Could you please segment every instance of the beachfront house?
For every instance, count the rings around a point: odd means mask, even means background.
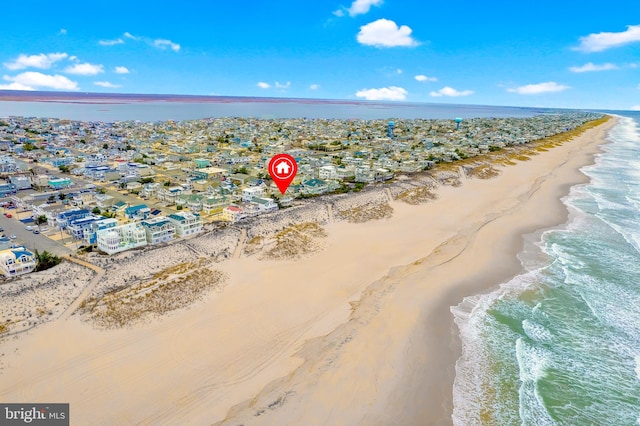
[[[97,231],[96,236],[98,249],[110,255],[120,252],[147,245],[146,233],[144,228],[138,223],[128,223],[130,224],[121,225],[110,228]]]
[[[198,213],[184,212],[180,212],[169,215],[167,219],[175,225],[177,235],[180,237],[194,235],[203,231],[203,221]]]
[[[10,248],[0,251],[0,273],[7,278],[21,275],[29,273],[35,270],[37,264],[35,255],[24,247],[23,246]]]
[[[115,227],[119,225],[117,219],[109,218],[103,219],[97,220],[91,223],[91,228],[89,232],[85,232],[85,241],[89,244],[97,244],[97,232],[101,230],[107,230]]]
[[[236,205],[229,205],[223,209],[221,215],[221,219],[226,221],[235,222],[241,220],[247,216],[245,212],[244,212],[242,208]]]
[[[176,226],[164,216],[158,216],[141,221],[140,225],[144,227],[148,244],[156,244],[170,241],[176,238]]]
[[[319,195],[328,192],[328,186],[326,182],[322,180],[318,179],[310,179],[302,183],[302,192],[311,195]]]
[[[258,197],[262,197],[265,195],[265,191],[266,187],[264,185],[260,185],[260,186],[249,187],[242,190],[242,201],[244,202],[248,202],[252,200],[253,198]]]
[[[254,197],[251,201],[258,206],[261,213],[264,213],[278,210],[278,206],[275,201],[271,198],[263,197]]]

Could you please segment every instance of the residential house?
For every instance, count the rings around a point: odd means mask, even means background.
[[[49,178],[48,181],[48,186],[53,189],[56,190],[67,188],[69,188],[72,184],[72,182],[70,178]]]
[[[58,227],[63,230],[67,228],[71,222],[90,216],[91,213],[86,209],[73,209],[58,213],[56,221]]]
[[[221,215],[222,220],[233,222],[236,222],[246,217],[246,215],[241,207],[235,205],[231,205],[224,208]]]
[[[29,176],[25,175],[14,175],[9,178],[10,183],[15,185],[17,190],[19,191],[20,190],[31,189],[31,179]]]
[[[17,276],[29,273],[35,270],[37,264],[35,255],[24,247],[20,246],[7,249],[0,251],[0,273],[8,278]]]
[[[147,245],[146,233],[145,228],[138,223],[131,223],[117,226],[107,229],[103,229],[96,232],[97,245],[99,249],[110,255],[116,253]]]
[[[251,201],[256,204],[262,213],[278,210],[278,206],[275,201],[271,198],[263,197],[254,197]]]
[[[141,221],[140,225],[144,227],[148,244],[156,244],[170,241],[176,238],[176,225],[163,216],[159,216]]]
[[[85,241],[89,244],[97,244],[97,232],[101,230],[107,230],[114,227],[118,226],[118,221],[113,218],[107,218],[103,219],[97,220],[91,223],[91,229],[89,232],[85,232]]]
[[[176,227],[176,232],[179,237],[183,237],[193,235],[202,232],[203,228],[203,221],[198,213],[186,212],[179,212],[174,214],[169,215],[168,218]]]
[[[142,220],[147,219],[151,212],[151,208],[148,208],[146,204],[142,204],[138,205],[132,206],[124,208],[124,213],[127,218],[133,220]]]
[[[328,192],[328,186],[326,182],[322,180],[318,179],[310,179],[302,183],[302,192],[311,195],[318,195],[323,194]]]
[[[258,197],[263,197],[265,194],[265,185],[260,185],[262,186],[258,186],[246,188],[242,190],[242,201],[244,202],[248,202],[252,200],[253,198]]]

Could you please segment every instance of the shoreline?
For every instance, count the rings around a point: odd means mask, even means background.
[[[573,151],[579,151],[580,159],[572,158],[572,168],[563,170],[565,182],[555,185],[545,179],[540,185],[551,184],[550,194],[537,202],[544,207],[547,201],[553,200],[553,207],[541,218],[530,217],[530,223],[519,225],[516,217],[518,206],[511,212],[513,228],[497,238],[495,246],[502,254],[482,263],[486,271],[471,279],[464,278],[443,287],[437,297],[424,301],[416,315],[415,327],[405,338],[398,357],[405,363],[409,362],[410,367],[401,368],[400,378],[387,380],[384,400],[370,403],[367,410],[359,410],[335,399],[321,409],[315,404],[295,399],[295,391],[296,381],[293,374],[284,379],[278,379],[256,397],[235,407],[220,425],[241,423],[250,424],[334,424],[345,421],[345,413],[351,414],[346,423],[351,424],[422,424],[445,425],[452,423],[453,399],[452,394],[456,363],[461,356],[462,346],[458,328],[450,311],[467,296],[490,293],[512,278],[526,271],[518,256],[523,251],[527,238],[529,242],[538,241],[543,232],[564,225],[569,218],[569,212],[562,200],[573,186],[588,182],[588,178],[579,168],[591,164],[605,141],[606,134],[617,122],[613,119],[588,134],[591,140],[586,151],[576,146]],[[408,265],[393,268],[386,276],[367,287],[365,293],[395,278],[416,275],[422,279],[426,273],[442,269],[437,277],[446,280],[447,275],[455,275],[456,264],[446,269],[448,263],[463,256],[474,257],[471,245],[479,233],[489,233],[488,229],[503,216],[478,224],[472,231],[462,231],[438,246],[450,250],[448,254],[431,254]],[[404,305],[397,305],[379,316],[389,318],[402,314],[403,308],[414,303],[413,295],[420,292],[413,288],[405,291]],[[348,389],[351,368],[357,368],[355,361],[350,368],[344,368],[346,374],[332,378],[332,383],[340,379],[343,386]],[[346,333],[349,322],[333,331],[345,342],[358,333]],[[326,410],[336,415],[315,423],[313,415]],[[251,421],[251,416],[261,412],[271,415],[266,421]],[[297,371],[303,370],[307,363],[311,369],[316,365],[318,356],[307,360]],[[384,363],[378,363],[366,376],[377,377],[379,368],[384,368]],[[279,408],[282,395],[286,395],[286,404],[290,406],[298,403],[299,407]],[[314,350],[305,350],[307,345],[313,348],[314,342],[308,342],[300,353],[303,357]],[[528,201],[543,188],[533,186]],[[353,393],[340,387],[339,396],[344,397]],[[269,404],[270,400],[280,401],[276,410]],[[459,240],[466,232],[473,235],[470,239]],[[556,149],[566,149],[574,144],[570,142]],[[297,380],[301,383],[309,381],[309,377],[302,377]],[[362,391],[362,385],[356,389],[352,384],[352,392]],[[424,270],[425,261],[435,263]],[[349,321],[357,320],[357,316],[352,312]],[[340,410],[331,410],[335,406],[341,406]],[[326,340],[331,335],[316,339]],[[329,397],[325,388],[323,397]],[[377,332],[384,327],[378,324]],[[423,287],[418,283],[414,283],[415,287]],[[360,306],[367,301],[359,300]],[[311,396],[312,401],[320,400]]]
[[[153,323],[132,329],[97,332],[74,316],[70,321],[49,323],[15,342],[18,351],[7,358],[8,365],[30,372],[24,376],[17,371],[2,372],[1,399],[27,395],[50,400],[62,396],[71,402],[79,421],[89,419],[93,411],[108,413],[103,420],[113,423],[186,421],[208,424],[223,419],[232,406],[233,425],[245,420],[245,424],[339,424],[410,424],[426,419],[429,424],[450,424],[451,394],[456,345],[450,308],[465,296],[487,290],[488,282],[495,286],[522,268],[515,254],[522,250],[522,234],[566,219],[566,209],[560,199],[582,174],[576,169],[595,154],[603,140],[599,138],[615,121],[585,132],[581,137],[512,167],[501,168],[502,175],[490,180],[466,179],[461,188],[440,187],[439,199],[416,207],[392,200],[393,217],[360,224],[328,223],[327,248],[299,261],[261,261],[249,256],[214,265],[231,278],[223,293],[208,296],[202,303]],[[473,280],[460,273],[462,267],[480,271]],[[543,214],[518,211],[524,206],[541,206]],[[49,351],[51,356],[43,366],[35,354]],[[558,183],[552,173],[561,170],[568,183]],[[550,175],[534,184],[544,167],[551,169]],[[478,255],[474,255],[474,247],[488,247]],[[496,265],[496,270],[481,272],[489,265]],[[550,199],[556,204],[548,210]],[[55,375],[54,383],[45,381]]]

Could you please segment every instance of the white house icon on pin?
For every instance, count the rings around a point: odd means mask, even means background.
[[[275,166],[276,172],[279,175],[285,175],[289,174],[290,169],[290,165],[285,161],[281,161]]]

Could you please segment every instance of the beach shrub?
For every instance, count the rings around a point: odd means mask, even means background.
[[[57,265],[61,262],[61,259],[57,256],[45,250],[41,253],[38,252],[38,250],[35,250],[36,261],[37,261],[36,271],[40,271],[49,269]]]

